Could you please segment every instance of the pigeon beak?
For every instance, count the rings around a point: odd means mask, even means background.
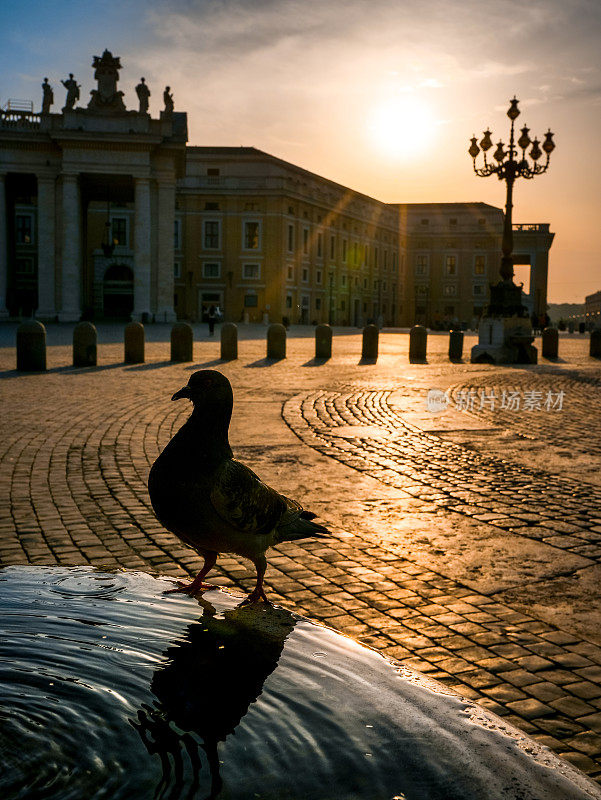
[[[189,386],[185,386],[179,390],[174,394],[171,399],[173,401],[184,398],[191,399],[190,391]]]

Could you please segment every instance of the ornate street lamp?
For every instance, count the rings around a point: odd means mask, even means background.
[[[112,225],[110,217],[110,200],[107,200],[107,216],[104,225],[104,230],[101,243],[102,250],[106,258],[110,258],[114,253],[116,242],[112,235]]]
[[[481,177],[495,175],[506,182],[506,200],[502,247],[502,256],[500,272],[502,280],[497,286],[491,286],[491,301],[488,308],[487,316],[525,316],[527,312],[521,301],[522,288],[513,283],[514,272],[512,255],[513,251],[513,230],[512,226],[513,186],[517,178],[531,179],[547,171],[551,154],[555,148],[552,131],[547,131],[541,151],[539,139],[531,140],[528,127],[523,127],[519,139],[515,142],[514,131],[515,121],[520,114],[517,97],[513,96],[507,114],[511,121],[511,126],[508,151],[502,141],[498,142],[491,161],[487,160],[487,153],[493,146],[490,129],[485,131],[479,145],[475,136],[471,140],[471,144],[468,151],[473,161],[474,172]],[[476,162],[481,149],[483,154],[483,166],[478,167]],[[543,155],[543,150],[546,155],[544,165],[538,162]],[[529,159],[525,152],[530,146]]]

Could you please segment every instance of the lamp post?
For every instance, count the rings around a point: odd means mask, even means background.
[[[505,151],[503,142],[499,141],[493,156],[494,161],[487,161],[487,152],[493,145],[489,128],[485,132],[478,146],[477,137],[473,136],[468,151],[473,161],[474,172],[481,177],[493,175],[506,182],[506,200],[502,247],[502,255],[500,273],[502,280],[497,286],[491,286],[491,300],[487,315],[514,316],[523,316],[527,313],[521,301],[521,287],[515,285],[513,281],[514,272],[512,255],[513,251],[513,230],[512,226],[513,186],[516,180],[521,177],[529,180],[547,171],[551,154],[554,150],[553,133],[549,130],[545,135],[545,139],[541,149],[539,139],[530,140],[528,127],[521,128],[521,136],[515,142],[514,129],[515,121],[520,114],[518,107],[518,100],[513,96],[507,114],[511,122],[509,149]],[[476,161],[481,149],[483,154],[483,166],[477,166]],[[544,152],[547,156],[544,164],[538,163]],[[529,160],[525,152],[530,146]]]

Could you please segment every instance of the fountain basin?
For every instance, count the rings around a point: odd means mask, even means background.
[[[164,593],[174,582],[134,572],[105,572],[91,568],[6,567],[0,571],[0,795],[8,800],[49,800],[217,798],[236,800],[537,800],[601,798],[601,790],[582,773],[494,715],[420,675],[339,634],[279,607],[238,607],[242,598],[218,589],[198,598]]]

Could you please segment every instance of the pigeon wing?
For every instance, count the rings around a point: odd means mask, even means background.
[[[285,514],[292,512],[298,514],[302,511],[301,507],[262,482],[254,472],[241,463],[234,460],[228,460],[219,468],[210,496],[211,504],[219,516],[232,527],[250,534],[266,534],[275,528]]]

